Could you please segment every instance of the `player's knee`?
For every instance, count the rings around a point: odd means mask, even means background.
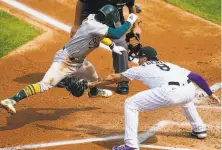
[[[50,84],[47,82],[41,81],[37,83],[40,85],[40,91],[43,92],[48,90],[54,86]]]
[[[132,100],[129,98],[125,100],[125,107],[135,108],[134,107]]]
[[[87,62],[84,63],[85,73],[87,73],[87,79],[89,79],[91,81],[96,81],[98,79],[98,75],[94,67],[91,63],[87,61]]]

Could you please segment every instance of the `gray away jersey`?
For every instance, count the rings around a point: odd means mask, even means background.
[[[108,33],[108,26],[99,22],[95,20],[95,14],[90,14],[82,23],[80,27],[72,38],[66,45],[66,49],[65,50],[69,57],[74,58],[84,58],[91,52],[96,48],[99,47],[100,42],[103,37]]]
[[[131,80],[139,80],[143,82],[144,84],[150,88],[152,88],[159,87],[172,81],[177,82],[182,82],[186,83],[188,78],[187,76],[188,76],[191,71],[168,62],[156,61],[148,61],[142,65],[135,67],[133,67],[129,69],[122,73],[124,76]]]

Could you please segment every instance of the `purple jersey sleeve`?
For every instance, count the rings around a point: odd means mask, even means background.
[[[191,72],[188,76],[188,78],[196,84],[202,89],[210,96],[212,95],[212,92],[204,78],[199,75],[195,73]]]

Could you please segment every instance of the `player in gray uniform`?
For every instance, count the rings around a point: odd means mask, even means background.
[[[220,100],[213,94],[205,80],[201,76],[186,69],[173,64],[168,62],[159,61],[155,49],[148,47],[143,47],[140,51],[138,55],[139,59],[139,66],[131,68],[120,74],[112,74],[108,76],[97,81],[88,83],[88,87],[99,85],[105,85],[110,84],[121,81],[138,80],[142,81],[150,89],[148,90],[142,91],[131,97],[126,100],[124,108],[125,110],[125,144],[120,146],[114,146],[112,150],[138,150],[139,148],[137,132],[138,126],[138,112],[143,111],[149,111],[170,106],[174,106],[178,105],[181,106],[187,119],[192,127],[192,135],[198,138],[202,139],[207,136],[206,127],[199,115],[194,104],[196,87],[192,82],[196,84],[206,92],[212,99],[216,101],[220,104]]]
[[[76,27],[79,26],[80,22],[88,16],[88,14],[96,13],[99,9],[105,5],[109,4],[113,5],[118,8],[120,15],[120,20],[116,25],[117,27],[124,23],[125,22],[123,12],[123,8],[125,5],[128,9],[130,14],[131,13],[136,13],[136,11],[135,0],[77,0],[75,15],[75,20],[74,24],[75,24],[72,29],[70,34],[71,38],[74,32],[75,34]],[[120,73],[128,69],[128,56],[127,52],[123,52],[122,56],[115,53],[112,53],[113,59],[113,67],[116,73]],[[129,91],[128,82],[119,82],[117,85],[117,90],[116,88],[117,93],[122,94],[128,94]],[[121,46],[125,48],[125,49],[129,49],[128,48],[123,35],[120,39],[112,39],[114,43],[116,43],[117,46]],[[138,25],[139,19],[135,22],[135,23],[133,27],[133,33],[136,34],[140,34],[141,30]]]
[[[120,27],[114,28],[115,24],[119,21],[120,17],[117,8],[111,5],[106,5],[100,9],[98,13],[89,15],[82,23],[81,26],[76,33],[72,38],[62,49],[57,52],[55,56],[52,64],[42,80],[38,83],[29,85],[20,91],[12,97],[1,101],[0,105],[4,107],[8,112],[13,114],[16,113],[15,104],[21,100],[28,97],[47,90],[53,87],[63,79],[69,76],[78,75],[83,78],[85,77],[93,82],[99,78],[92,64],[88,62],[85,58],[87,55],[99,46],[101,40],[108,45],[109,45],[112,50],[120,55],[121,55],[122,51],[127,51],[122,47],[118,47],[108,39],[104,37],[114,38],[118,38],[122,37],[136,20],[137,16],[134,14],[130,14],[126,22]],[[112,95],[111,91],[103,89],[99,89],[95,86],[90,89],[89,96],[98,96],[107,97]]]

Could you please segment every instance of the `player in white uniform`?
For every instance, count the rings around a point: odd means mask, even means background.
[[[13,114],[16,113],[15,104],[21,100],[28,97],[47,90],[55,86],[63,79],[69,76],[78,75],[84,78],[84,77],[92,81],[98,80],[98,76],[92,64],[88,62],[85,58],[88,54],[98,47],[101,41],[110,46],[113,51],[119,54],[123,51],[127,51],[122,47],[115,46],[108,38],[112,38],[117,39],[123,36],[134,22],[136,21],[137,17],[135,14],[130,14],[126,22],[121,26],[115,29],[115,24],[119,21],[120,17],[119,13],[116,7],[110,5],[106,5],[100,9],[98,13],[89,15],[88,18],[83,21],[80,27],[72,38],[62,49],[57,52],[55,56],[52,64],[42,80],[38,83],[29,85],[20,91],[14,96],[8,99],[2,100],[0,103],[8,112]],[[107,97],[112,95],[112,91],[99,89],[95,86],[90,89],[89,96],[98,96]]]
[[[103,85],[110,84],[121,81],[138,80],[142,81],[150,89],[141,92],[127,99],[124,106],[125,112],[125,144],[120,146],[114,146],[112,150],[135,150],[139,149],[138,139],[137,135],[138,123],[138,112],[143,111],[148,111],[170,106],[174,106],[179,105],[181,106],[187,119],[192,127],[192,134],[198,138],[205,138],[207,135],[206,131],[206,127],[199,115],[194,104],[196,86],[192,82],[196,83],[199,86],[214,100],[220,103],[220,101],[212,92],[206,82],[201,76],[190,71],[168,62],[159,61],[155,49],[148,47],[143,47],[138,54],[139,58],[139,66],[131,68],[120,74],[112,74],[108,76],[97,81],[88,83],[88,87],[99,85]]]

